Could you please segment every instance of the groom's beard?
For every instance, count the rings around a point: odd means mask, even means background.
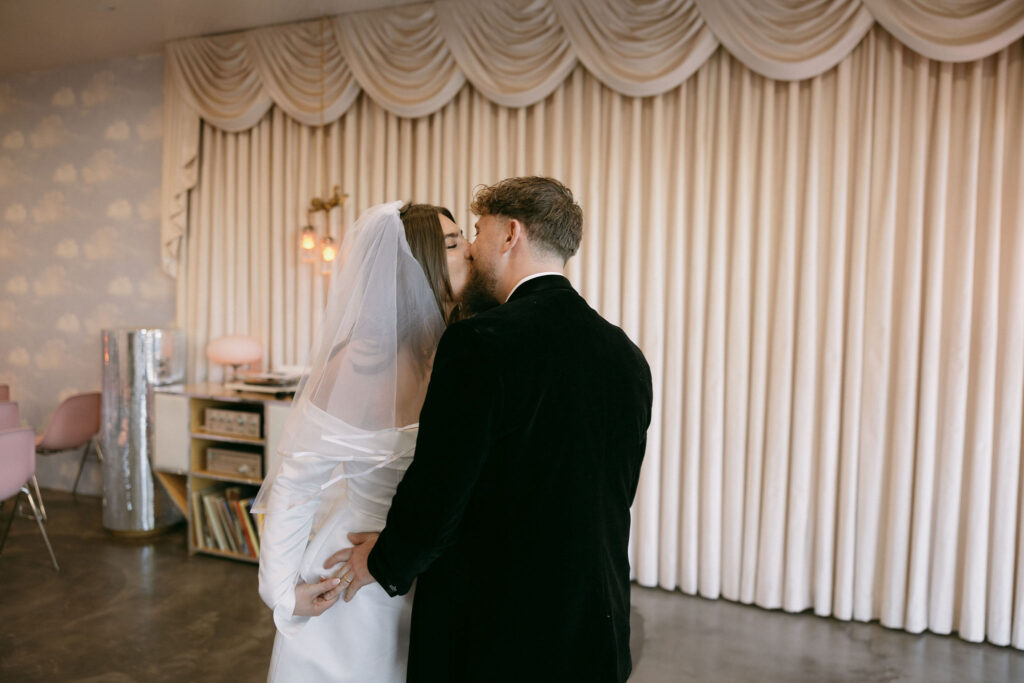
[[[500,303],[492,292],[496,289],[496,279],[491,273],[487,273],[471,263],[468,281],[463,291],[460,304],[464,317],[472,316],[483,312],[500,304]]]

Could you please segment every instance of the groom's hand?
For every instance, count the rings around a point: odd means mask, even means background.
[[[343,591],[345,603],[351,601],[360,588],[376,581],[367,568],[367,558],[379,535],[378,533],[349,533],[348,538],[354,545],[350,548],[339,551],[326,560],[324,564],[325,569],[341,562],[344,563],[337,574],[342,583],[325,594],[327,598],[335,597]]]

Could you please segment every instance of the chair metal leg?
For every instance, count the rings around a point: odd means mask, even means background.
[[[12,509],[3,534],[0,538],[0,552],[2,552],[5,543],[14,518],[18,512],[18,502],[22,494],[20,490],[13,500]]]
[[[84,467],[92,445],[92,440],[84,447],[79,466],[74,483],[72,492],[73,498],[77,499],[77,490]]]
[[[32,478],[32,483],[35,490],[36,497],[38,498],[38,505],[41,511],[42,520],[47,521],[47,515],[43,501],[40,491],[37,479],[34,474]],[[33,508],[35,507],[34,501],[32,504]],[[31,496],[30,499],[31,502]]]
[[[77,489],[85,464],[90,452],[94,453],[99,464],[103,462],[102,451],[95,435],[86,445],[83,451],[72,492],[74,497],[77,499]]]
[[[40,530],[49,553],[55,570],[59,572],[60,569],[43,524],[43,519],[30,492],[27,487],[22,487],[22,491],[26,494]]]

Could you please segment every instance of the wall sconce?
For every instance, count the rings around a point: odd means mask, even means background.
[[[314,263],[317,259],[317,233],[312,217],[319,212],[324,213],[324,225],[329,227],[329,216],[331,211],[343,205],[349,195],[340,193],[338,186],[334,186],[332,194],[324,198],[316,197],[312,198],[307,212],[307,224],[301,229],[300,240],[300,251],[303,263]],[[338,253],[338,245],[328,233],[320,240],[319,249],[319,258],[321,262],[321,273],[327,276],[331,273],[334,261]]]
[[[330,274],[335,260],[338,253],[338,248],[334,239],[329,236],[325,236],[321,242],[321,260],[322,262],[321,273],[326,275]]]

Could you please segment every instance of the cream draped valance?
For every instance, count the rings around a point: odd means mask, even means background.
[[[194,185],[200,119],[228,132],[250,129],[275,105],[298,122],[314,126],[343,116],[362,90],[390,114],[413,118],[435,113],[452,100],[467,80],[489,100],[506,107],[526,107],[540,102],[559,86],[579,62],[603,84],[626,97],[645,97],[663,94],[685,82],[721,44],[752,71],[776,80],[801,80],[825,73],[851,52],[876,21],[908,47],[931,59],[958,62],[977,60],[997,52],[1024,34],[1024,4],[1017,0],[954,2],[947,0],[831,0],[802,4],[779,0],[440,0],[231,34],[174,41],[166,45],[162,243],[165,269],[176,275],[180,240],[186,221],[185,195]]]

